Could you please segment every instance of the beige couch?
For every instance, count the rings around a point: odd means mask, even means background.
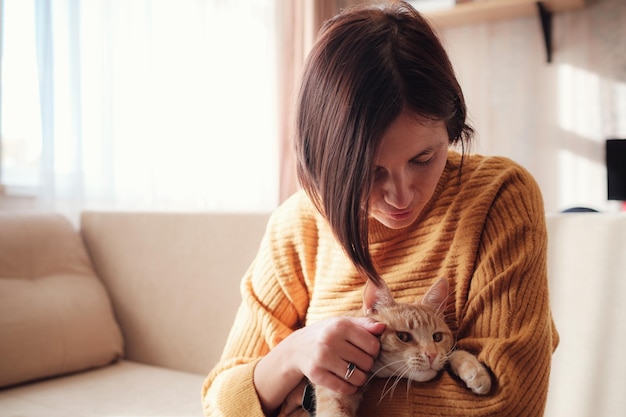
[[[238,283],[254,255],[267,220],[267,214],[131,213],[84,212],[77,232],[62,216],[0,215],[0,417],[167,416],[201,416],[200,385],[218,357],[239,302]],[[623,376],[626,366],[626,215],[590,214],[548,215],[550,244],[549,268],[554,316],[561,333],[561,345],[555,354],[547,416],[578,417],[626,416]]]
[[[264,214],[178,214],[100,213],[83,213],[79,232],[60,216],[0,215],[0,388],[0,417],[183,416],[202,416],[200,390],[203,379],[218,358],[239,302],[238,284],[255,253],[267,220]]]

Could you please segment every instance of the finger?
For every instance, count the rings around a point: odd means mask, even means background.
[[[375,357],[366,352],[348,341],[346,341],[340,348],[340,357],[347,363],[351,362],[355,364],[357,368],[364,372],[369,372],[373,366]]]
[[[348,395],[355,393],[360,386],[366,381],[366,374],[355,366],[352,372],[348,373],[349,366],[347,362],[343,362],[345,365],[335,372],[329,373],[330,377],[324,380],[321,384],[330,389],[341,394]]]
[[[366,382],[368,377],[368,373],[358,368],[353,362],[348,362],[346,366],[344,374],[343,379],[350,384],[356,387],[360,387]]]
[[[354,367],[349,374],[348,371],[350,361],[343,358],[345,356],[345,351],[349,350],[354,354],[366,357],[366,362],[371,361],[365,353],[346,342],[338,350],[339,354],[329,355],[321,362],[325,370],[319,373],[315,372],[309,377],[314,384],[322,385],[334,391],[344,394],[350,394],[355,392],[357,388],[365,383],[367,379],[367,373],[358,367],[357,363],[353,361]]]
[[[386,328],[386,324],[381,322],[374,322],[365,327],[370,333],[371,333],[376,336],[378,336],[382,335],[382,334]]]
[[[379,331],[382,326],[383,331],[385,325],[381,323],[377,323],[370,319],[364,318],[358,318],[356,322],[357,326],[350,326],[345,330],[346,340],[370,356],[375,357],[378,355],[380,347],[380,342],[378,338],[368,330],[371,328],[375,328]]]
[[[372,334],[378,336],[383,333],[386,327],[384,323],[376,321],[370,318],[366,317],[361,317],[356,319],[356,323],[363,328]]]

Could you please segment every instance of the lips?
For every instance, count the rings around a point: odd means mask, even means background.
[[[412,213],[411,209],[406,211],[390,213],[387,213],[387,216],[395,220],[404,220],[410,217]]]

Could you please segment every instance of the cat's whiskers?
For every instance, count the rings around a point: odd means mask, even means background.
[[[409,396],[412,381],[416,379],[415,375],[419,374],[419,371],[402,359],[390,363],[376,370],[368,379],[365,384],[366,385],[381,371],[388,367],[399,364],[404,364],[401,368],[388,376],[382,389],[378,404],[389,394],[392,398],[395,390],[402,379],[406,379],[406,396]]]
[[[401,360],[394,361],[387,364],[381,367],[371,374],[366,383],[367,383],[373,378],[380,372],[386,368],[390,367],[397,364],[405,362],[404,361],[404,359],[399,359]],[[396,374],[394,372],[394,374],[392,376]]]
[[[390,398],[392,398],[396,388],[399,383],[405,376],[410,370],[410,366],[405,366],[403,371],[401,373],[392,375],[387,378],[379,399],[378,404],[382,401],[387,394],[390,393]],[[387,387],[390,380],[395,377],[394,381],[388,389]],[[410,384],[410,379],[407,378],[407,384]],[[409,386],[407,386],[407,398],[408,396],[408,390]]]
[[[379,400],[379,404],[385,396],[389,391],[393,391],[395,387],[399,381],[408,371],[408,366],[404,366],[405,370],[399,374],[395,372],[387,378],[384,386],[382,390],[380,399]],[[404,363],[403,359],[391,362],[373,372],[368,379],[364,385],[367,385],[378,373],[382,371],[386,368],[393,366],[400,363]],[[396,380],[389,389],[387,389],[390,379],[395,377]]]
[[[454,343],[448,351],[444,354],[445,358],[445,360],[447,363],[455,350],[456,350],[457,344],[456,340],[455,339]]]

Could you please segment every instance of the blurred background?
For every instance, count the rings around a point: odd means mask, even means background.
[[[291,144],[293,105],[302,65],[322,22],[343,8],[359,2],[352,0],[177,0],[1,0],[0,141],[0,210],[54,210],[74,219],[84,209],[268,212],[297,189]],[[527,167],[541,185],[548,213],[580,205],[602,211],[619,211],[620,203],[607,200],[606,139],[626,137],[626,2],[622,0],[546,0],[546,5],[569,2],[574,6],[554,12],[551,21],[551,55],[549,63],[539,13],[519,13],[490,20],[476,19],[447,24],[436,12],[456,6],[452,0],[417,0],[411,3],[431,17],[450,55],[466,95],[470,118],[478,133],[472,152],[507,156]],[[476,0],[469,3],[493,4],[494,0]],[[515,4],[526,1],[495,0]]]

